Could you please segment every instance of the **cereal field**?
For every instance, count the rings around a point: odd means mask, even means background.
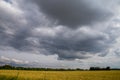
[[[0,70],[0,80],[120,80],[120,71],[24,71],[20,70],[22,71],[18,70],[20,71],[14,70]]]

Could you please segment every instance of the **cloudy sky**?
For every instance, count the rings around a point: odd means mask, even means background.
[[[114,68],[120,68],[120,12],[120,0],[0,0],[0,65],[6,64],[10,64],[16,66],[22,66],[39,67],[62,68],[88,68],[91,66],[99,66],[103,67],[110,66]]]

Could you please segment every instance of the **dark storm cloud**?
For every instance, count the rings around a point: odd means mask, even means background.
[[[12,4],[11,0],[3,0],[5,1],[11,4]]]
[[[100,1],[96,2],[98,1],[90,0],[92,1],[86,0],[32,0],[37,3],[40,8],[41,12],[42,10],[44,14],[45,13],[50,19],[53,19],[59,23],[57,24],[63,25],[74,28],[82,25],[87,25],[94,24],[94,22],[100,22],[106,20],[111,14],[111,12],[105,9],[105,6],[104,9],[100,7],[103,7],[98,4],[99,2],[100,4]],[[99,5],[96,5],[97,4]]]
[[[29,34],[27,30],[25,30],[27,29],[18,31],[14,34],[17,34],[13,36],[12,40],[9,41],[10,46],[11,46],[19,50],[24,50],[27,45],[28,47],[29,43],[25,40],[28,36],[29,38]]]
[[[91,57],[96,54],[100,53],[104,53],[109,47],[112,42],[114,41],[113,36],[110,37],[108,30],[109,29],[105,30],[103,29],[107,27],[96,26],[97,22],[101,23],[101,21],[105,21],[110,15],[109,10],[100,7],[104,7],[98,2],[93,0],[91,0],[91,2],[87,0],[58,0],[32,0],[39,6],[39,10],[34,3],[30,3],[26,4],[24,0],[20,0],[22,1],[16,1],[17,4],[18,2],[19,7],[14,6],[14,4],[5,3],[4,5],[0,4],[0,46],[6,47],[7,46],[11,47],[17,50],[25,52],[27,51],[32,53],[36,53],[47,55],[54,55],[54,54],[58,55],[58,59],[62,60],[67,59],[65,60],[84,59]],[[51,19],[54,20],[52,21],[57,20],[59,25],[55,25],[51,23]],[[89,24],[94,24],[95,27],[90,27],[91,25]],[[49,20],[45,17],[49,17]],[[83,25],[88,25],[86,26],[81,26]],[[7,7],[5,6],[8,5]],[[53,26],[55,27],[50,27]]]
[[[89,55],[93,55],[100,52],[104,52],[105,50],[109,45],[107,44],[110,44],[106,42],[109,41],[105,35],[100,33],[98,33],[94,34],[94,30],[91,35],[91,31],[93,30],[88,30],[85,34],[84,30],[83,32],[79,31],[80,32],[76,33],[78,31],[73,31],[69,30],[64,28],[64,31],[66,32],[62,33],[63,32],[58,33],[56,37],[52,38],[48,37],[44,37],[43,40],[40,40],[40,44],[43,46],[41,47],[45,49],[49,52],[45,55],[53,54],[57,54],[59,57],[59,59],[69,59],[67,60],[74,59],[84,59],[92,56]],[[72,32],[72,35],[71,33]],[[67,34],[69,35],[66,35]]]

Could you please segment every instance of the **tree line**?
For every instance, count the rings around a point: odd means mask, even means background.
[[[105,68],[95,67],[90,67],[89,71],[90,70],[111,70],[111,68],[109,66]]]
[[[67,69],[61,68],[57,69],[53,68],[38,68],[24,67],[17,67],[9,65],[2,65],[4,66],[0,66],[0,69],[3,70],[30,70],[43,71],[71,71],[82,70],[84,69],[78,69],[80,68],[74,69],[69,69],[71,68]]]
[[[96,70],[120,70],[119,68],[116,68],[112,69],[114,68],[111,69],[109,66],[104,68],[96,67],[91,67],[88,69],[79,69],[81,68],[72,69],[68,68],[70,69],[59,68],[55,69],[56,68],[38,68],[24,67],[17,67],[9,65],[2,65],[1,67],[0,65],[0,70],[30,70],[43,71],[83,71],[88,70],[92,71]]]

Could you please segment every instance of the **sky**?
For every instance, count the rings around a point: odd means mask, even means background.
[[[97,66],[104,67],[109,66],[113,68],[120,68],[120,32],[120,0],[0,0],[0,65],[9,64],[15,66],[35,67],[62,68],[81,68],[86,69],[92,66]]]

